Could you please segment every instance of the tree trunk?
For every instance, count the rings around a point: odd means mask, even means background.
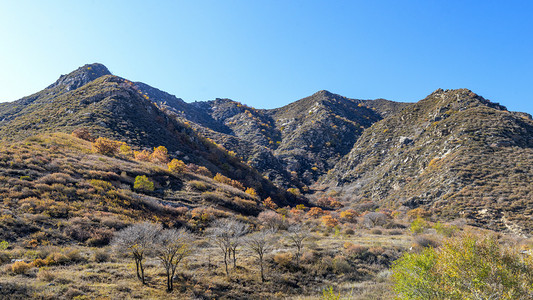
[[[228,262],[228,252],[227,250],[224,254],[224,260],[226,273],[229,277]],[[231,253],[230,254],[231,256]]]
[[[141,280],[144,286],[145,283],[146,285],[144,274],[144,268],[142,264],[142,262],[140,262],[141,276]]]
[[[233,256],[233,267],[236,268],[236,248],[234,248],[233,250],[232,248]]]
[[[260,263],[261,280],[263,282],[265,282],[264,273],[263,265],[263,261],[261,258]]]

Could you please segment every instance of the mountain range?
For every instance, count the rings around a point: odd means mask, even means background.
[[[257,109],[229,99],[219,99],[189,103],[168,93],[140,82],[133,82],[112,74],[102,64],[89,64],[61,77],[44,90],[10,103],[0,103],[0,138],[6,143],[13,143],[39,135],[58,132],[69,133],[79,128],[86,128],[95,137],[101,136],[125,142],[138,150],[164,145],[171,157],[205,167],[213,173],[220,173],[256,189],[262,198],[270,197],[280,205],[293,205],[327,196],[335,197],[347,208],[367,203],[397,211],[423,208],[438,218],[449,219],[463,218],[473,225],[527,235],[531,232],[533,205],[533,119],[527,113],[513,112],[466,89],[450,90],[439,89],[416,103],[402,103],[383,99],[369,100],[351,99],[324,90],[276,109]]]

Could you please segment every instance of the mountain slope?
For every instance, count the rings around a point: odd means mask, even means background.
[[[185,162],[205,166],[214,173],[221,173],[236,180],[242,181],[246,186],[255,188],[260,194],[266,196],[271,195],[283,202],[284,198],[273,184],[262,177],[257,171],[242,163],[227,152],[198,134],[192,128],[166,113],[164,108],[155,103],[133,83],[125,79],[109,74],[104,66],[97,64],[84,66],[73,72],[60,78],[57,82],[41,92],[14,102],[0,105],[0,137],[9,140],[20,140],[37,134],[57,132],[69,133],[78,128],[87,128],[95,136],[101,136],[123,141],[138,149],[155,147],[163,145],[170,151],[171,156],[184,160]]]
[[[345,195],[345,201],[355,203],[366,201],[375,201],[381,205],[396,208],[403,205],[409,208],[424,207],[446,218],[466,217],[474,224],[500,230],[531,231],[533,209],[533,120],[525,115],[507,111],[503,106],[490,102],[468,90],[438,90],[416,104],[404,108],[401,112],[374,124],[370,129],[366,130],[347,156],[343,158],[331,172],[321,180],[323,184],[334,186]]]

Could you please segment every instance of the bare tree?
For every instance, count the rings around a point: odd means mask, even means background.
[[[183,229],[178,230],[172,229],[167,229],[159,233],[155,241],[155,251],[157,256],[165,269],[167,278],[167,291],[169,292],[173,290],[173,280],[177,266],[183,259],[191,253],[192,249],[191,245],[193,238],[192,234]]]
[[[246,237],[246,241],[245,246],[249,249],[255,254],[258,260],[260,268],[260,273],[262,283],[265,281],[264,270],[264,255],[270,252],[274,244],[273,234],[273,230],[263,230],[252,234]]]
[[[231,236],[230,250],[231,250],[233,257],[233,267],[236,268],[236,256],[237,248],[242,244],[244,236],[249,232],[249,227],[248,225],[238,221],[234,221],[229,224]]]
[[[135,261],[137,278],[144,284],[145,284],[143,261],[145,257],[152,249],[155,238],[161,231],[161,225],[147,222],[134,224],[116,233],[112,243],[116,250],[120,252],[130,252]]]
[[[293,225],[288,228],[287,236],[290,242],[296,249],[295,257],[296,261],[296,265],[299,266],[300,261],[300,257],[301,257],[304,244],[303,243],[305,239],[309,237],[310,233],[310,232],[307,228],[300,224],[295,224],[297,225]]]
[[[226,274],[229,275],[228,265],[233,253],[233,258],[234,268],[236,265],[236,254],[237,248],[241,243],[242,238],[248,230],[248,225],[233,219],[216,219],[209,230],[209,237],[212,243],[220,249],[224,255],[224,261]]]

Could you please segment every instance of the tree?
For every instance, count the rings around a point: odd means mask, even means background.
[[[447,239],[440,248],[426,248],[420,253],[406,253],[394,263],[392,268],[394,287],[399,299],[531,299],[533,295],[533,260],[531,256],[522,254],[516,249],[499,245],[498,241],[493,237],[484,237],[465,234],[459,237]]]
[[[233,219],[218,219],[213,222],[213,224],[209,230],[209,235],[211,242],[219,248],[223,254],[226,274],[229,275],[228,265],[233,253],[233,259],[234,267],[236,267],[236,253],[237,247],[242,243],[242,238],[248,231],[248,225]]]
[[[140,223],[134,224],[116,233],[112,243],[113,247],[120,253],[129,252],[132,256],[136,265],[136,274],[138,279],[144,284],[145,284],[143,261],[146,255],[152,250],[156,236],[161,232],[161,225],[147,222]]]
[[[270,252],[274,244],[273,231],[269,230],[263,230],[258,232],[257,232],[247,236],[245,245],[249,249],[257,256],[258,262],[260,267],[260,271],[261,281],[263,282],[265,281],[264,270],[264,255]]]
[[[141,176],[136,176],[134,184],[134,189],[144,191],[154,191],[154,183],[149,180],[147,176],[143,175],[139,175]]]
[[[169,292],[173,290],[173,280],[177,266],[183,259],[191,253],[191,243],[193,239],[192,235],[184,229],[179,230],[171,229],[167,229],[159,233],[155,240],[155,248],[156,256],[158,257],[166,271],[167,283],[167,291]]]
[[[295,224],[297,225],[293,225],[288,228],[287,236],[291,243],[296,249],[295,260],[296,258],[296,265],[299,266],[300,258],[302,253],[304,240],[309,237],[310,233],[310,231],[305,227],[300,224]]]

